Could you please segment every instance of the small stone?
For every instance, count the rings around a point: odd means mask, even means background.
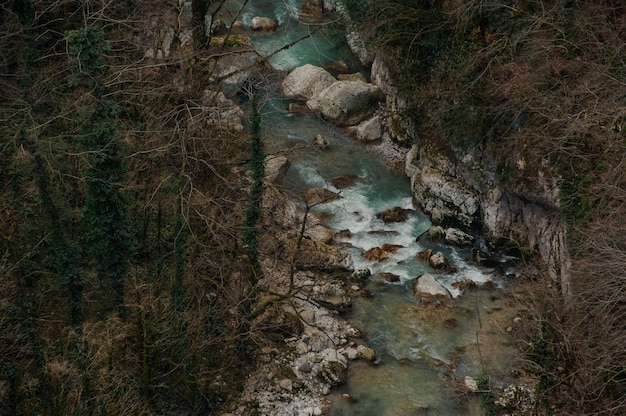
[[[469,376],[465,376],[463,379],[463,382],[466,389],[471,392],[476,392],[479,390],[477,382],[475,379]]]
[[[348,336],[353,337],[361,337],[362,335],[361,331],[353,327],[349,327],[346,332],[347,332]]]
[[[356,401],[356,399],[351,395],[347,393],[344,393],[341,395],[342,399],[343,399],[350,403],[352,403]]]
[[[354,348],[348,348],[343,352],[347,359],[350,360],[354,360],[358,358],[358,353],[356,349]]]
[[[296,346],[296,350],[298,353],[299,354],[305,354],[309,351],[309,347],[305,342],[299,341]]]
[[[376,352],[372,349],[371,348],[360,345],[361,346],[357,347],[357,352],[358,358],[363,359],[363,360],[372,362],[376,360]]]
[[[307,360],[308,361],[304,361],[298,368],[298,371],[302,373],[310,373],[313,369],[313,364],[312,362]]]
[[[314,147],[319,149],[322,150],[327,150],[329,146],[329,145],[328,141],[320,134],[318,134],[312,139],[311,143]]]
[[[309,310],[304,310],[300,312],[300,316],[302,320],[303,320],[305,324],[311,324],[315,322],[315,311],[313,310],[307,309]]]
[[[363,281],[369,277],[371,276],[371,271],[367,268],[361,268],[352,273],[351,277],[349,278],[353,281]]]
[[[443,269],[447,267],[448,266],[448,262],[447,260],[442,252],[438,252],[429,257],[429,262],[430,266],[436,269]]]
[[[283,379],[279,381],[278,384],[283,390],[290,392],[293,390],[293,384],[292,380],[288,379]]]

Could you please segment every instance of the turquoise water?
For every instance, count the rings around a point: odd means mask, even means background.
[[[314,208],[332,215],[328,226],[336,231],[350,230],[352,237],[342,241],[351,253],[356,269],[366,267],[373,272],[391,272],[401,277],[398,283],[371,282],[367,288],[372,296],[355,298],[348,320],[365,334],[365,343],[376,350],[379,359],[376,364],[355,363],[351,366],[349,382],[330,396],[333,404],[330,414],[336,416],[359,415],[392,415],[397,416],[421,414],[438,415],[481,414],[478,397],[471,397],[454,388],[454,381],[466,375],[477,376],[487,369],[493,374],[506,371],[510,351],[506,347],[489,349],[489,363],[483,361],[477,334],[481,329],[480,315],[486,316],[497,302],[498,291],[481,289],[456,298],[452,308],[426,308],[411,296],[410,281],[425,271],[436,273],[415,257],[418,252],[427,248],[416,241],[416,237],[432,226],[427,216],[417,211],[403,223],[385,224],[375,215],[383,210],[396,207],[413,209],[409,180],[403,173],[393,171],[338,129],[313,115],[287,112],[288,102],[274,95],[262,108],[264,141],[269,154],[285,154],[292,163],[284,184],[298,196],[311,187],[325,187],[341,192],[341,199]],[[319,27],[301,24],[293,18],[304,1],[253,1],[241,10],[241,2],[231,1],[225,21],[237,15],[246,25],[256,15],[276,18],[280,23],[279,31],[269,34],[251,34],[254,46],[266,56],[309,33],[319,29],[312,38],[289,48],[272,58],[271,63],[278,69],[287,71],[308,62],[319,66],[343,58],[353,70],[363,70],[352,59],[339,28],[331,25]],[[446,246],[430,246],[434,251],[441,250],[457,270],[448,274],[437,274],[437,278],[455,295],[461,293],[451,285],[460,280],[488,281],[491,275],[465,261],[470,252]],[[361,255],[364,251],[386,243],[404,246],[385,262],[369,263]],[[353,173],[360,178],[353,186],[340,191],[329,185],[328,179]],[[318,133],[329,142],[329,150],[320,151],[308,145]],[[357,400],[349,403],[340,394],[349,394]]]

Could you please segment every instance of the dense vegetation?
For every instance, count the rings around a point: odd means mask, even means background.
[[[263,153],[258,136],[258,119],[251,117],[251,135],[224,130],[205,122],[200,101],[209,78],[202,61],[206,40],[198,29],[191,50],[176,50],[165,60],[146,59],[140,37],[159,24],[149,20],[159,14],[179,16],[178,2],[134,1],[11,0],[0,5],[0,377],[0,414],[212,414],[237,393],[251,362],[251,347],[260,340],[252,322],[259,244],[256,228],[262,191]],[[410,100],[407,112],[419,124],[420,137],[456,157],[466,147],[477,146],[497,153],[499,179],[513,190],[529,191],[546,175],[560,180],[560,212],[569,224],[568,244],[572,260],[570,294],[561,293],[539,276],[524,299],[529,325],[518,337],[528,359],[527,370],[539,380],[537,414],[624,414],[626,410],[626,283],[626,234],[621,223],[626,216],[626,7],[621,0],[345,0],[371,40],[385,47],[397,84]],[[193,14],[203,16],[210,1],[193,1]]]
[[[253,328],[250,319],[256,269],[255,225],[262,193],[263,153],[257,136],[250,151],[247,134],[224,130],[205,121],[200,100],[208,82],[204,67],[193,66],[201,50],[174,50],[166,60],[147,59],[142,49],[142,37],[156,26],[150,19],[179,13],[178,2],[13,0],[0,4],[0,307],[0,414],[14,415],[125,414],[210,414],[219,410],[239,390],[251,363]],[[253,178],[253,198],[248,193]]]
[[[529,193],[539,190],[542,178],[549,177],[559,180],[560,211],[568,224],[568,245],[572,263],[570,275],[571,293],[562,293],[539,274],[538,282],[524,302],[532,323],[519,339],[528,359],[528,370],[539,379],[540,406],[534,410],[542,414],[623,414],[626,410],[626,351],[623,347],[626,337],[626,237],[622,227],[626,212],[625,120],[626,114],[626,4],[616,0],[453,0],[445,1],[390,0],[382,1],[347,1],[351,13],[373,41],[383,46],[398,88],[410,102],[406,113],[417,123],[420,139],[447,152],[454,159],[468,147],[485,149],[497,154],[499,180],[514,192]]]

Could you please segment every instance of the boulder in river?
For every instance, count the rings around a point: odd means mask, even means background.
[[[425,273],[413,280],[412,286],[413,296],[418,299],[427,300],[433,298],[433,297],[438,298],[451,299],[452,297],[447,288],[437,281],[435,277],[428,273]]]
[[[371,277],[372,280],[380,280],[392,283],[400,282],[400,278],[398,275],[388,272],[381,272],[373,275]]]
[[[343,189],[347,188],[351,186],[361,178],[357,175],[353,174],[347,174],[343,175],[326,180],[331,185],[338,189]]]
[[[400,245],[388,244],[384,244],[380,247],[375,247],[368,250],[363,253],[362,256],[369,261],[375,262],[384,260],[390,257],[398,250],[404,246]]]
[[[274,19],[268,17],[260,16],[255,16],[252,20],[250,24],[250,29],[254,31],[261,31],[268,32],[275,31],[278,26],[278,21]]]
[[[321,92],[337,81],[328,71],[320,67],[309,64],[306,64],[295,69],[288,74],[283,81],[281,87],[282,94],[287,98],[301,99],[306,100],[317,100]]]
[[[379,107],[379,103],[385,99],[384,95],[378,87],[358,81],[337,81],[321,92],[319,96],[319,109],[324,118],[339,125],[355,125],[369,118]]]
[[[361,345],[360,344],[357,348],[357,357],[360,359],[371,362],[375,361],[377,357],[376,352],[371,348]]]
[[[436,252],[429,257],[429,263],[432,268],[437,269],[444,269],[448,267],[448,262],[445,256],[442,252]]]
[[[312,146],[320,150],[327,150],[329,146],[328,142],[321,134],[317,134],[311,141]]]
[[[462,247],[471,245],[475,241],[474,237],[456,228],[449,228],[445,230],[445,243]]]
[[[415,212],[415,211],[411,209],[407,209],[399,207],[393,207],[395,208],[388,209],[376,214],[376,217],[382,220],[386,223],[398,222],[402,222],[407,220],[409,216]]]

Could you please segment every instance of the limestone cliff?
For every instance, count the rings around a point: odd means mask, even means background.
[[[538,255],[546,267],[550,278],[561,291],[569,292],[567,276],[569,261],[566,245],[566,226],[559,212],[558,185],[548,169],[541,169],[531,172],[522,159],[516,165],[517,172],[508,173],[506,178],[499,170],[499,159],[503,157],[502,150],[488,145],[478,145],[462,148],[430,141],[421,137],[419,125],[405,110],[407,97],[401,96],[385,66],[384,56],[379,52],[372,67],[372,80],[386,93],[387,127],[388,135],[413,147],[407,156],[405,172],[410,177],[412,193],[416,202],[424,212],[431,216],[434,223],[453,223],[480,230],[491,245],[517,248],[526,256]]]

